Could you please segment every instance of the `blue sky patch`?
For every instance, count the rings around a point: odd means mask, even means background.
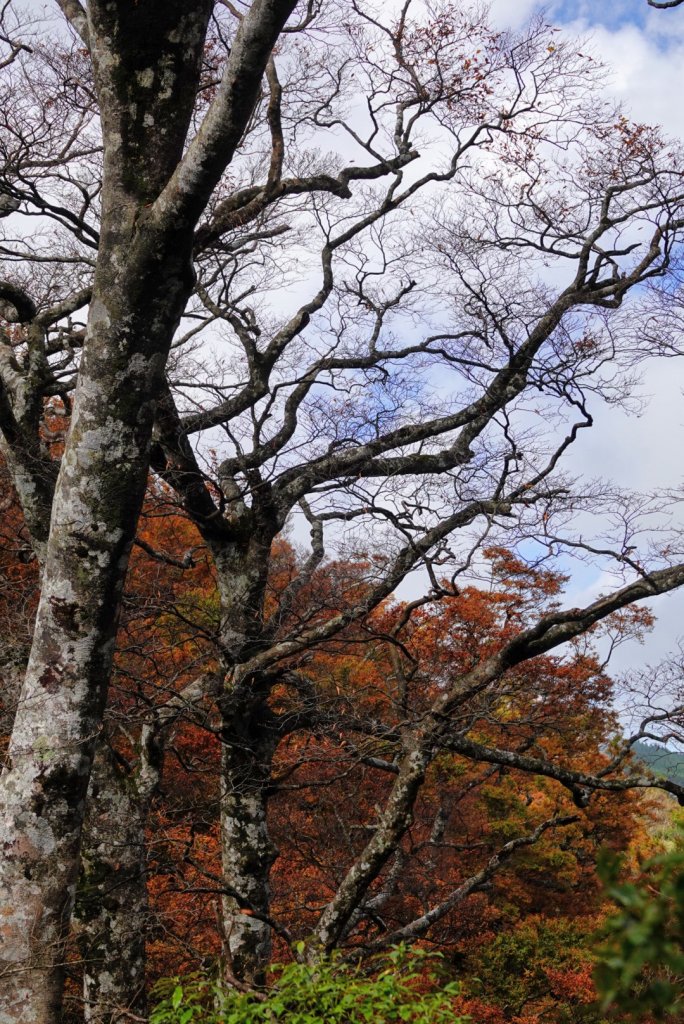
[[[615,30],[630,24],[642,28],[653,11],[648,5],[646,0],[559,0],[545,6],[552,20],[558,23],[566,23],[582,20],[591,25],[600,25],[612,30]],[[676,16],[676,12],[660,11],[660,17],[664,18]]]

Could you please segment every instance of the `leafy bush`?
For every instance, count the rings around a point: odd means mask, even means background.
[[[595,1005],[595,990],[592,981],[593,959],[591,945],[595,928],[595,920],[546,919],[540,916],[528,918],[509,931],[504,931],[472,952],[466,960],[466,994],[492,1009],[499,1008],[501,1020],[511,1024],[524,1020],[544,1022],[548,1024],[600,1024],[605,1017]]]
[[[681,1017],[684,1012],[684,828],[680,826],[676,843],[670,851],[653,858],[644,865],[643,877],[639,884],[620,882],[621,858],[605,854],[598,868],[610,898],[619,906],[619,913],[610,918],[606,925],[606,943],[599,952],[600,959],[595,974],[596,984],[603,998],[604,1007],[612,1006],[626,1012],[641,1023],[649,1013],[659,1020]]]
[[[289,1024],[465,1024],[466,1018],[456,1016],[452,1004],[460,990],[457,982],[442,982],[436,971],[439,955],[398,947],[374,963],[375,970],[369,975],[367,963],[363,968],[344,965],[334,956],[311,967],[297,962],[273,967],[274,984],[264,992],[241,992],[226,986],[206,975],[196,974],[181,978],[166,979],[155,988],[159,1001],[150,1016],[150,1024],[272,1024],[278,1020]]]

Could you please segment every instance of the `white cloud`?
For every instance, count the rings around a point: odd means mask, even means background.
[[[648,398],[642,416],[631,416],[617,407],[597,411],[594,428],[573,455],[574,467],[590,477],[599,476],[637,492],[680,487],[684,473],[684,363],[678,360],[656,360],[645,366],[641,394]],[[624,105],[627,115],[637,121],[660,125],[669,135],[684,140],[684,103],[680,102],[684,78],[684,17],[673,18],[655,14],[647,19],[643,29],[629,23],[612,30],[602,26],[592,26],[587,17],[563,26],[570,33],[591,37],[592,52],[612,69],[607,89]],[[614,668],[619,672],[657,661],[673,649],[684,632],[684,594],[678,592],[648,603],[657,617],[656,627],[643,648],[635,643],[626,644],[616,655]],[[578,604],[591,599],[604,589],[611,589],[616,584],[599,575],[585,593],[577,595]]]
[[[661,125],[671,134],[684,138],[684,105],[678,101],[684,79],[684,15],[653,11],[643,19],[643,28],[628,21],[626,8],[620,27],[612,29],[602,25],[600,11],[594,22],[592,15],[593,2],[574,2],[572,6],[577,15],[572,21],[564,20],[563,27],[569,34],[592,38],[592,52],[613,70],[608,88],[626,107],[637,120]],[[491,4],[492,19],[498,27],[520,28],[537,11],[544,10],[551,21],[559,21],[562,7],[568,5],[541,3],[537,0],[494,0]]]
[[[570,27],[575,30],[590,33],[594,51],[612,70],[607,89],[625,105],[628,115],[636,120],[660,125],[671,135],[684,138],[684,104],[678,101],[682,86],[684,61],[684,38],[675,35],[664,48],[656,33],[642,31],[631,25],[612,31],[602,27],[592,29],[584,21]]]
[[[539,5],[537,0],[491,0],[490,9],[492,22],[499,28],[521,28]]]

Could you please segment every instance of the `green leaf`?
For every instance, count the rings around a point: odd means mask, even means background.
[[[172,993],[171,1002],[172,1007],[174,1010],[178,1008],[183,998],[183,989],[181,985],[177,985]]]
[[[464,1019],[454,1017],[451,1002],[460,990],[457,981],[444,982],[433,970],[438,958],[430,953],[398,947],[374,960],[375,975],[362,975],[359,968],[343,964],[335,956],[320,959],[314,967],[296,962],[285,965],[275,965],[271,972],[274,982],[264,999],[250,993],[240,993],[207,975],[188,975],[181,984],[179,979],[164,980],[155,987],[155,993],[161,998],[150,1017],[151,1024],[188,1024],[196,1020],[198,1024],[275,1024],[278,1020],[291,1024],[465,1024]],[[422,995],[410,984],[418,978]]]

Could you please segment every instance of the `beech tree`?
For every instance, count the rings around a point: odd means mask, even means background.
[[[31,655],[14,724],[8,767],[2,782],[3,838],[3,968],[7,968],[3,1012],[5,1020],[56,1020],[61,1000],[62,948],[78,872],[80,835],[88,779],[108,681],[122,585],[145,484],[151,432],[169,347],[194,280],[190,259],[196,222],[234,153],[256,103],[261,76],[271,50],[295,3],[255,3],[235,34],[219,88],[194,143],[186,148],[200,76],[212,4],[105,5],[64,2],[63,10],[89,53],[103,139],[101,185],[73,183],[81,199],[84,249],[98,253],[88,290],[69,291],[62,303],[34,312],[16,292],[5,293],[21,322],[33,324],[31,371],[12,380],[11,362],[4,387],[15,400],[4,401],[3,432],[9,443],[14,476],[30,529],[45,562]],[[50,504],[53,476],[41,455],[35,425],[46,380],[45,332],[60,318],[86,303],[90,304],[68,441]],[[55,151],[42,155],[11,132],[16,151],[8,153],[3,171],[10,199],[22,196],[22,158],[42,164],[49,179]],[[59,136],[78,153],[91,148],[77,121],[94,118],[76,110],[69,125],[52,121],[52,141]],[[96,198],[101,212],[96,244],[88,218]],[[74,255],[76,271],[94,263]]]
[[[615,574],[615,588],[584,607],[556,608],[514,627],[504,643],[465,666],[397,737],[389,771],[395,778],[366,846],[351,861],[305,943],[309,958],[334,948],[356,922],[372,887],[400,845],[435,751],[443,750],[557,779],[582,802],[593,792],[651,785],[652,779],[625,775],[626,748],[596,774],[481,742],[456,725],[462,704],[492,690],[518,666],[584,634],[618,611],[684,583],[676,536],[643,540],[644,500],[563,476],[564,458],[592,424],[591,403],[619,400],[641,358],[677,351],[677,319],[667,278],[684,227],[681,152],[648,127],[634,124],[596,97],[601,74],[594,61],[537,20],[519,38],[492,32],[483,14],[461,3],[387,10],[377,4],[256,0],[251,5],[60,1],[61,21],[32,26],[19,5],[3,8],[2,240],[0,414],[3,450],[41,574],[41,594],[2,784],[2,1022],[59,1020],[64,958],[86,816],[90,822],[86,866],[116,848],[139,849],[167,726],[190,700],[213,697],[220,719],[223,934],[234,977],[258,981],[271,952],[270,871],[276,853],[267,828],[273,757],[281,741],[295,729],[321,728],[319,702],[302,668],[312,652],[368,618],[415,569],[430,601],[458,593],[461,578],[477,571],[483,542],[502,533],[538,561],[572,550],[603,561]],[[124,825],[105,746],[93,779],[97,799],[86,815],[86,794],[103,721],[127,564],[150,470],[167,487],[211,554],[218,589],[214,661],[141,725],[136,750],[138,839],[98,836],[101,812]],[[326,545],[353,551],[370,533],[377,556],[331,605],[301,601],[326,564]],[[268,602],[274,552],[283,530],[306,527],[311,549],[274,604]],[[95,1020],[134,1002],[124,972],[118,980],[104,969],[85,984]],[[46,420],[64,413],[70,423],[62,454],[46,440]],[[282,688],[295,702],[279,709]]]

